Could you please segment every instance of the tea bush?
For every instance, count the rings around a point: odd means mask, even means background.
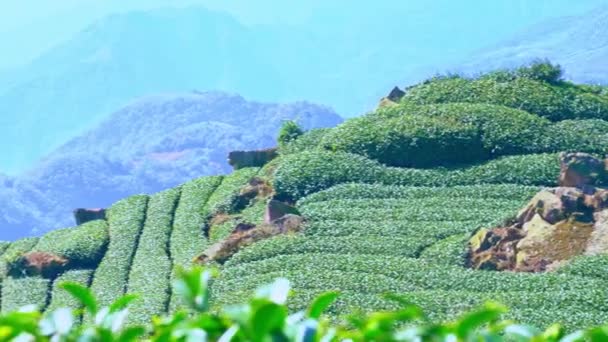
[[[590,152],[605,153],[608,149],[608,121],[596,119],[588,120],[566,120],[553,124],[552,131],[556,133],[552,136],[554,146],[558,146],[558,151],[581,152]]]
[[[80,302],[61,287],[61,284],[67,282],[76,283],[85,287],[89,287],[93,274],[93,270],[69,270],[58,277],[53,281],[50,305],[46,308],[46,312],[51,312],[61,308],[65,308],[66,307],[74,309],[82,309]]]
[[[44,310],[47,305],[48,296],[50,292],[50,280],[38,277],[29,277],[19,278],[7,277],[2,284],[2,301],[1,305],[3,313],[19,310],[22,306],[35,305],[40,310]]]
[[[0,315],[0,328],[3,340],[67,341],[97,340],[126,342],[136,340],[165,341],[207,340],[230,341],[263,341],[270,340],[293,341],[471,341],[475,340],[556,342],[577,341],[602,341],[608,338],[608,328],[601,326],[572,331],[566,329],[583,324],[600,324],[606,315],[594,308],[574,317],[567,314],[572,310],[581,310],[587,302],[595,300],[606,301],[606,294],[593,298],[572,292],[542,293],[524,299],[515,293],[489,292],[477,297],[468,292],[450,291],[437,293],[433,291],[420,291],[402,295],[388,295],[382,298],[351,290],[322,292],[307,289],[297,290],[293,297],[290,282],[282,277],[254,291],[231,291],[230,298],[250,298],[248,302],[234,306],[218,306],[210,312],[210,272],[196,269],[187,272],[179,271],[174,285],[190,312],[181,311],[169,317],[153,320],[152,324],[131,326],[124,325],[129,315],[128,308],[134,297],[122,297],[107,307],[100,307],[94,294],[78,283],[66,283],[60,286],[70,293],[90,315],[97,318],[93,324],[76,325],[74,317],[79,314],[62,308],[41,316],[38,312],[27,310]],[[544,332],[531,326],[501,320],[505,315],[509,317],[522,317],[523,321],[549,322],[546,317],[559,317],[567,325],[552,324]],[[485,297],[510,300],[516,306],[521,305],[544,306],[544,310],[510,312],[503,306],[494,301],[481,304]],[[326,316],[339,312],[351,312],[354,308],[356,312],[342,320],[330,319]],[[433,313],[428,314],[411,302],[423,302],[432,307]],[[360,308],[389,308],[378,312],[362,312]],[[470,310],[460,314],[461,309]]]
[[[322,143],[324,147],[333,151],[340,151],[360,154],[387,165],[403,167],[431,167],[441,165],[450,165],[460,163],[467,163],[485,159],[487,154],[482,147],[482,141],[478,127],[474,124],[448,117],[437,118],[429,116],[404,115],[394,116],[369,115],[351,119],[340,125],[324,136]]]
[[[424,250],[420,255],[420,259],[425,260],[438,265],[448,265],[463,266],[465,265],[468,242],[471,237],[471,232],[475,232],[471,229],[469,232],[461,234],[453,235],[438,241]]]
[[[510,80],[501,80],[489,77],[482,77],[478,79],[471,80],[460,78],[442,78],[434,79],[411,88],[401,101],[421,105],[443,103],[482,103],[498,105],[519,109],[544,117],[552,121],[558,121],[568,119],[608,119],[608,100],[601,96],[590,92],[585,92],[583,88],[574,87],[564,83],[556,85],[524,77],[516,77]]]
[[[510,184],[488,184],[446,187],[433,187],[423,186],[419,187],[376,184],[348,183],[338,185],[326,190],[321,191],[310,195],[298,201],[298,205],[304,205],[311,203],[339,199],[389,199],[396,198],[404,200],[407,199],[421,199],[438,196],[448,197],[458,199],[465,198],[488,199],[500,199],[525,201],[529,199],[539,191],[539,187]]]
[[[108,209],[107,214],[107,218],[109,229],[110,241],[106,252],[95,272],[91,288],[98,295],[101,305],[108,305],[115,300],[123,296],[127,288],[127,283],[132,260],[136,250],[140,234],[144,224],[148,200],[148,196],[142,195],[136,195],[117,202]],[[85,319],[92,319],[92,317],[85,317]]]
[[[559,163],[557,154],[545,154],[512,156],[504,157],[481,164],[467,167],[450,169],[408,169],[387,167],[361,156],[340,152],[314,151],[295,154],[284,157],[275,174],[274,186],[279,198],[297,200],[303,197],[339,184],[348,183],[363,183],[388,185],[431,186],[448,186],[482,184],[516,184],[532,186],[552,186],[556,185],[559,172]]]
[[[210,216],[217,213],[227,213],[231,212],[236,204],[235,201],[241,188],[245,186],[260,170],[259,168],[241,168],[243,169],[236,170],[223,178],[221,183],[211,195],[206,206],[207,215]]]
[[[146,219],[132,263],[128,280],[127,293],[140,294],[146,294],[133,303],[129,324],[144,324],[150,321],[154,315],[159,315],[166,312],[170,293],[170,280],[172,269],[172,263],[169,252],[169,240],[172,228],[174,212],[180,196],[180,188],[174,188],[156,194],[150,197],[147,208]]]
[[[324,136],[331,132],[333,130],[330,128],[316,128],[305,132],[294,140],[285,145],[279,147],[279,153],[282,155],[292,154],[308,150],[318,149]]]
[[[604,255],[600,255],[588,256],[586,255],[577,257],[570,261],[565,265],[558,269],[558,272],[566,274],[597,278],[601,279],[608,280],[608,256]]]
[[[189,266],[193,258],[204,249],[207,243],[203,230],[208,218],[208,213],[206,210],[207,203],[210,197],[222,181],[222,176],[213,176],[211,177],[203,177],[186,183],[181,186],[181,195],[176,209],[174,215],[173,228],[170,239],[170,254],[173,262],[174,268],[171,279],[174,279],[176,266]],[[172,291],[171,302],[171,308],[175,309],[178,303],[174,293]]]
[[[49,253],[63,257],[69,260],[69,267],[91,267],[96,265],[103,256],[109,240],[108,225],[104,220],[95,220],[77,227],[61,229],[52,231],[42,236],[32,251]]]

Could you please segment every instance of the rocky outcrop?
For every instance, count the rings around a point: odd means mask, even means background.
[[[20,257],[11,263],[9,272],[13,276],[17,277],[26,276],[40,276],[48,278],[53,278],[63,271],[64,271],[70,261],[62,257],[54,254],[43,252],[30,252]]]
[[[74,210],[74,216],[76,223],[76,225],[80,225],[90,221],[99,220],[104,220],[106,217],[106,210],[101,208],[95,208],[89,209],[83,208],[79,208]]]
[[[269,221],[268,220],[270,216],[266,216],[263,224],[257,225],[246,223],[241,223],[237,224],[229,236],[224,240],[212,245],[200,255],[194,259],[195,263],[205,264],[211,262],[223,263],[241,249],[258,241],[279,235],[299,232],[303,227],[304,217],[290,213],[286,213],[277,218]],[[267,206],[266,213],[272,212],[274,214],[280,212],[275,209],[279,207],[283,210],[287,207],[293,208],[284,203],[280,207],[276,202],[281,203],[272,199]],[[291,209],[286,211],[292,211]]]
[[[394,87],[388,95],[380,100],[379,108],[380,107],[385,107],[394,105],[398,104],[401,99],[406,93],[402,90],[397,87]]]
[[[507,226],[480,230],[470,239],[469,263],[471,267],[478,269],[524,271],[538,272],[549,270],[578,255],[608,253],[608,190],[600,187],[606,180],[606,163],[590,155],[582,153],[564,153],[560,155],[561,165],[559,180],[559,187],[544,189],[535,195]]]
[[[274,221],[279,219],[286,215],[290,214],[299,215],[299,213],[296,208],[282,202],[275,200],[270,200],[267,205],[265,210],[264,217],[264,222],[271,225]]]
[[[278,156],[277,149],[275,148],[268,149],[249,151],[233,151],[229,153],[228,158],[228,163],[236,170],[247,167],[259,167],[263,166]]]

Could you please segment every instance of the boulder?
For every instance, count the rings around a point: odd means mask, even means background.
[[[590,186],[597,186],[605,182],[607,178],[606,165],[606,161],[598,159],[587,153],[566,153],[564,152],[560,154],[560,165],[559,186],[566,187],[587,188]]]
[[[541,218],[540,215],[536,215],[533,219],[525,224],[524,229],[526,235],[517,244],[517,261],[516,268],[523,270],[529,269],[533,270],[542,271],[551,263],[568,260],[575,256],[582,254],[593,231],[593,223],[576,221],[576,217],[571,217],[555,224],[551,224]]]
[[[73,214],[76,222],[76,225],[80,225],[90,221],[97,220],[105,220],[106,216],[106,210],[102,208],[79,208],[74,210]]]
[[[287,214],[274,221],[270,224],[265,223],[257,226],[249,223],[239,223],[227,238],[214,244],[208,248],[200,255],[193,260],[193,262],[203,264],[211,262],[223,263],[236,253],[241,249],[258,241],[278,235],[299,232],[303,227],[304,219],[300,216],[291,214]]]
[[[480,230],[469,239],[469,266],[477,269],[537,272],[552,270],[567,262],[574,257],[582,254],[591,255],[608,253],[608,190],[598,187],[606,183],[608,172],[606,168],[606,162],[585,153],[560,153],[560,164],[559,187],[540,190],[513,219],[505,222],[504,226]]]
[[[233,151],[229,153],[228,158],[228,162],[233,168],[235,170],[248,167],[259,167],[263,166],[278,156],[277,148],[271,148],[267,149],[248,151]]]
[[[294,207],[279,201],[275,200],[270,200],[267,205],[265,210],[264,217],[264,223],[268,224],[272,224],[276,220],[288,214],[300,215],[299,214],[298,210]]]
[[[51,253],[41,252],[31,252],[21,256],[11,264],[9,272],[14,276],[40,276],[48,278],[53,278],[65,270],[69,262],[69,260]]]

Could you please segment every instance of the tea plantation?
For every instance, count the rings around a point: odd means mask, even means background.
[[[579,151],[603,155],[608,149],[608,92],[605,88],[571,84],[560,80],[558,67],[539,63],[510,72],[501,71],[471,79],[456,77],[435,78],[410,88],[399,101],[333,128],[301,132],[290,126],[290,133],[280,136],[279,157],[262,168],[243,168],[225,176],[204,177],[154,195],[137,195],[118,202],[109,208],[106,219],[51,233],[43,237],[0,244],[1,311],[6,312],[33,303],[43,310],[76,305],[57,285],[67,279],[91,287],[104,306],[126,293],[143,294],[131,309],[130,324],[145,324],[154,316],[173,311],[181,305],[170,285],[179,266],[189,266],[193,259],[213,243],[227,238],[237,222],[261,223],[266,203],[256,199],[244,205],[237,201],[239,193],[255,175],[271,182],[275,198],[295,205],[306,220],[304,231],[264,239],[242,249],[219,267],[219,276],[211,283],[212,307],[239,302],[249,297],[258,286],[284,276],[292,282],[295,294],[291,309],[302,309],[319,293],[337,289],[342,295],[328,310],[336,319],[350,312],[396,308],[397,304],[382,295],[389,292],[426,309],[432,319],[447,320],[490,299],[502,302],[511,308],[510,318],[544,328],[557,321],[571,330],[608,322],[608,292],[604,291],[608,274],[608,256],[580,257],[553,272],[539,273],[494,272],[467,269],[465,257],[468,239],[478,228],[496,226],[514,216],[541,187],[556,185],[559,172],[558,152]],[[31,276],[17,267],[20,256],[31,251],[52,252],[71,261],[59,274]]]

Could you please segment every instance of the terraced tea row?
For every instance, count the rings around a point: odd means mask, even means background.
[[[514,308],[510,316],[527,323],[561,321],[571,328],[600,323],[608,318],[608,312],[603,304],[608,298],[601,290],[601,279],[586,276],[577,271],[541,274],[485,272],[463,268],[466,244],[472,232],[479,228],[496,224],[514,215],[537,192],[538,187],[515,185],[480,185],[437,188],[387,186],[376,184],[343,184],[299,200],[298,208],[308,221],[303,235],[283,236],[261,241],[238,252],[222,268],[221,277],[213,284],[214,304],[229,303],[249,293],[259,285],[278,277],[287,277],[298,293],[291,307],[300,309],[316,294],[333,289],[345,293],[330,312],[343,314],[353,309],[369,310],[390,308],[395,305],[380,296],[386,292],[398,293],[430,310],[432,317],[447,319],[488,299],[501,300]],[[546,312],[543,317],[536,312]],[[593,305],[583,304],[592,301]]]
[[[220,212],[231,211],[240,190],[259,170],[255,168],[246,168],[227,176],[207,177],[201,178],[151,196],[139,195],[119,201],[107,210],[107,220],[89,222],[77,227],[58,230],[39,238],[21,240],[8,244],[0,244],[0,284],[5,301],[1,303],[3,312],[28,304],[34,304],[43,310],[67,305],[73,307],[78,306],[66,292],[57,285],[63,281],[73,281],[89,286],[99,297],[100,305],[106,305],[126,293],[144,294],[132,305],[129,323],[136,324],[148,322],[154,316],[174,309],[180,304],[172,297],[170,282],[176,267],[190,265],[192,259],[208,245],[205,229],[209,218]],[[19,269],[17,261],[27,252],[39,252],[63,257],[69,261],[66,271],[56,277],[55,274],[43,274],[44,278],[9,273]]]

